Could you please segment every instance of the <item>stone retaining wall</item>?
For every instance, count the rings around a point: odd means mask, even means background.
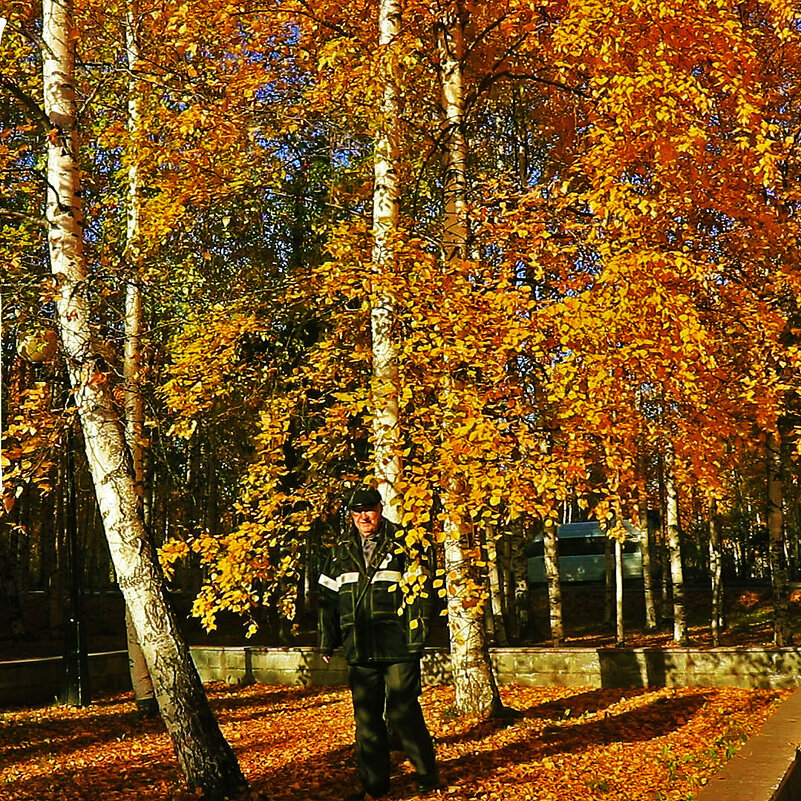
[[[801,649],[722,648],[706,651],[688,649],[669,649],[511,648],[491,650],[491,655],[499,683],[513,683],[531,686],[557,685],[623,688],[653,686],[728,686],[762,688],[784,688],[801,687]],[[321,685],[346,683],[346,664],[336,655],[327,666],[314,648],[203,648],[193,648],[193,655],[204,681],[220,680],[232,683],[249,682],[288,685]],[[427,648],[423,663],[423,677],[426,684],[449,683],[451,676],[448,652]]]
[[[603,649],[495,649],[492,653],[499,681],[536,686],[559,684],[571,686],[614,687],[625,688],[630,687],[727,686],[759,688],[789,688],[801,686],[801,650],[792,648],[778,649],[750,648],[721,648],[701,651],[689,648],[673,649],[645,648],[607,648]]]
[[[729,686],[763,688],[784,688],[801,687],[801,649],[723,648],[704,651],[690,649],[588,648],[511,648],[491,650],[491,654],[499,683],[513,683],[531,686],[643,687],[648,686]],[[257,682],[276,685],[334,685],[347,683],[347,668],[341,657],[335,655],[330,664],[324,663],[315,648],[209,647],[195,647],[192,654],[203,681],[225,681],[233,684]],[[52,703],[60,695],[63,673],[61,657],[0,663],[0,706]],[[90,694],[96,694],[130,689],[126,652],[118,651],[89,656]],[[423,672],[425,684],[447,683],[451,678],[448,652],[428,648],[424,656]]]

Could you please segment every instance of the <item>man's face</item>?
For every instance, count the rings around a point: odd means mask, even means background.
[[[371,537],[377,532],[380,525],[382,506],[379,504],[375,506],[360,510],[353,510],[350,512],[352,521],[363,537]]]

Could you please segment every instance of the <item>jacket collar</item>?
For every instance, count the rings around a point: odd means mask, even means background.
[[[351,537],[348,546],[350,554],[358,566],[361,573],[365,575],[373,575],[392,544],[392,539],[389,535],[389,528],[386,518],[382,517],[380,526],[375,538],[377,543],[372,559],[370,568],[366,568],[362,546],[362,536],[356,527],[351,524]]]

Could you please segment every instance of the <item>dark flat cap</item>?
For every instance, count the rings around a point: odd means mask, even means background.
[[[372,508],[382,503],[382,499],[380,494],[375,488],[363,488],[355,491],[350,497],[348,501],[348,509],[355,511]]]

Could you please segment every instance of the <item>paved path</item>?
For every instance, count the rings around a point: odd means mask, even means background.
[[[766,723],[762,730],[749,739],[739,751],[696,797],[696,801],[801,801],[801,766],[798,762],[798,749],[801,744],[801,690],[796,690],[777,710]]]

